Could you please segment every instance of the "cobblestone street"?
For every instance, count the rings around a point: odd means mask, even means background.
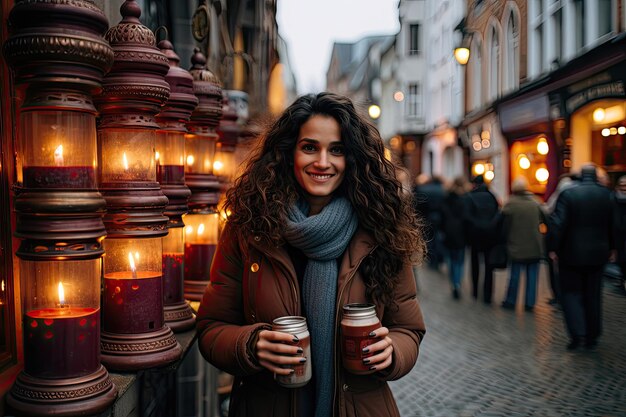
[[[420,290],[419,296],[427,327],[427,332],[417,364],[410,374],[391,384],[403,417],[440,416],[444,417],[531,416],[549,417],[564,416],[580,416],[609,417],[626,416],[626,296],[611,282],[604,280],[603,333],[595,350],[566,351],[568,340],[561,311],[546,302],[550,296],[546,265],[541,265],[537,303],[534,312],[525,312],[518,300],[517,311],[501,309],[500,304],[504,298],[508,276],[508,270],[495,271],[493,305],[487,305],[471,298],[471,281],[466,264],[462,298],[458,301],[452,299],[447,274],[421,268],[418,279]],[[518,298],[524,293],[522,284]]]

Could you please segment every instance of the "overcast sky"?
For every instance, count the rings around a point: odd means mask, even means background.
[[[280,34],[285,40],[288,46],[290,63],[297,79],[299,94],[323,91],[326,83],[325,79],[332,49],[333,42],[354,42],[365,36],[395,34],[399,31],[398,11],[397,7],[399,0],[279,0],[277,4],[277,18]]]

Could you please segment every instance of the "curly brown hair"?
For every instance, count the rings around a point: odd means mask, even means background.
[[[334,94],[325,92],[314,95],[306,95],[299,98],[270,126],[247,163],[243,173],[226,195],[225,209],[230,210],[229,223],[238,229],[242,236],[259,236],[270,244],[279,245],[284,243],[282,235],[289,209],[301,196],[301,191],[293,173],[293,161],[294,151],[301,126],[314,115],[332,116],[340,126],[346,161],[346,170],[343,182],[337,191],[348,198],[357,214],[360,226],[374,237],[378,247],[362,264],[361,269],[366,281],[368,296],[387,305],[393,305],[393,294],[399,272],[406,263],[418,263],[423,257],[425,244],[421,231],[421,226],[414,212],[411,195],[403,192],[402,185],[397,178],[398,167],[385,158],[384,145],[379,133],[374,126],[358,114],[350,99]]]

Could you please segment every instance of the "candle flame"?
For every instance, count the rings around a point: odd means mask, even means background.
[[[221,172],[224,167],[224,163],[218,160],[215,160],[213,164],[213,169],[216,174],[220,172]]]
[[[63,157],[63,145],[60,145],[55,149],[54,154],[54,161],[56,166],[62,166],[64,162]]]
[[[193,232],[193,226],[189,225],[185,227],[186,234],[192,234]]]
[[[3,291],[4,293],[5,289],[5,282],[3,279],[0,284],[0,288],[2,292]]]
[[[58,294],[60,306],[65,304],[65,298],[63,284],[60,282],[59,281],[58,288]]]
[[[158,161],[159,161],[160,155],[158,151],[156,151],[155,154],[155,160]]]
[[[195,161],[195,159],[193,155],[188,155],[187,158],[187,165],[193,165]]]
[[[128,160],[125,152],[123,152],[123,162],[124,170],[128,171],[127,170],[129,169]]]
[[[199,235],[203,234],[205,227],[203,223],[201,223],[198,227],[197,234]]]
[[[128,256],[130,267],[132,272],[136,272],[136,268],[133,255],[130,251],[128,254]]]

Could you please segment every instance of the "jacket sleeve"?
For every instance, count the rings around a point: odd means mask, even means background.
[[[548,250],[558,252],[561,247],[564,232],[568,216],[567,192],[563,192],[559,196],[556,203],[554,211],[550,216],[548,230]]]
[[[248,346],[258,331],[264,328],[269,329],[270,325],[261,323],[249,324],[245,322],[242,296],[243,258],[239,243],[239,237],[232,228],[227,224],[220,238],[212,264],[210,272],[210,281],[205,290],[196,318],[199,349],[204,357],[212,364],[218,368],[234,375],[244,375],[258,372],[264,369],[258,365]]]
[[[415,279],[411,265],[406,264],[400,274],[400,279],[396,295],[397,308],[387,309],[383,317],[383,326],[387,327],[390,332],[389,336],[394,347],[392,364],[378,374],[382,380],[396,380],[410,372],[416,362],[418,357],[420,344],[426,331],[422,313],[417,298]]]

